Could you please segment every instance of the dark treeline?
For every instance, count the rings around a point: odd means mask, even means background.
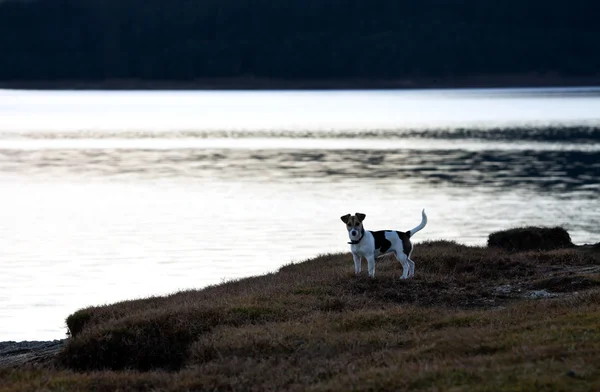
[[[285,0],[0,0],[0,81],[24,81],[138,79],[183,81],[202,78],[268,78],[294,80],[405,79],[435,77],[461,77],[471,75],[556,75],[578,77],[600,74],[600,1],[593,0]]]

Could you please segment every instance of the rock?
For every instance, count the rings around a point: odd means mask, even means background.
[[[66,338],[62,340],[46,341],[28,341],[16,342],[14,341],[0,342],[0,367],[7,367],[20,366],[30,364],[47,364],[51,362],[55,355],[59,352],[66,342]]]
[[[543,290],[533,290],[535,291],[530,291],[524,294],[525,299],[526,298],[533,299],[550,298],[558,296],[556,295],[558,294],[547,292],[549,291]]]
[[[510,285],[502,285],[504,286],[499,286],[495,288],[495,292],[499,294],[506,295],[510,294],[513,290],[513,287]]]

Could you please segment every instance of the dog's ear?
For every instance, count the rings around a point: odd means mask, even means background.
[[[342,215],[340,219],[345,223],[349,223],[348,222],[351,216],[350,214],[347,214],[343,216]]]
[[[360,213],[357,212],[355,215],[358,219],[360,222],[364,221],[365,217],[366,219],[366,214]]]

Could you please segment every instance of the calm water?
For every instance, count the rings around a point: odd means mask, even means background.
[[[470,244],[484,244],[491,231],[522,225],[565,225],[576,243],[597,242],[600,229],[600,88],[579,89],[540,89],[425,91],[265,92],[24,92],[0,90],[0,341],[63,338],[65,316],[82,307],[201,287],[221,281],[274,271],[281,265],[323,253],[347,250],[345,229],[338,217],[357,211],[367,213],[366,228],[410,229],[419,223],[422,207],[428,211],[429,224],[414,240],[448,239]],[[418,245],[414,254],[418,272]]]

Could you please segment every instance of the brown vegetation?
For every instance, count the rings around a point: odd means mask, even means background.
[[[301,263],[284,266],[277,273],[230,282],[202,290],[79,310],[66,320],[72,336],[51,368],[0,369],[0,391],[57,390],[240,390],[451,390],[600,390],[600,288],[600,253],[572,248],[547,251],[511,252],[497,248],[469,247],[450,242],[441,241],[417,244],[413,254],[416,265],[416,278],[402,281],[400,264],[392,258],[379,261],[374,281],[365,274],[355,278],[350,254],[329,254]]]

